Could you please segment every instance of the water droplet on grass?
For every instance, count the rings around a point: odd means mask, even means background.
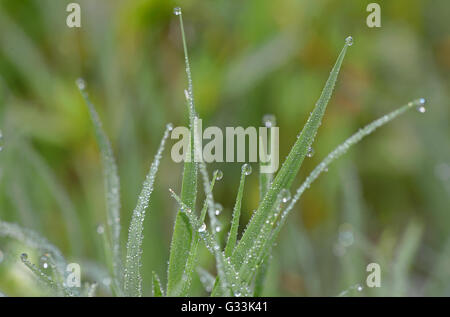
[[[215,205],[215,214],[216,216],[220,215],[221,211],[222,213],[223,208],[221,204],[217,203]]]
[[[176,15],[178,16],[182,14],[181,8],[179,7],[175,7],[173,11],[175,15]]]
[[[247,176],[251,174],[252,172],[252,168],[250,164],[244,164],[242,167],[242,172]]]
[[[49,259],[47,255],[44,255],[40,257],[40,266],[44,269],[48,269],[49,267]]]
[[[206,225],[207,224],[203,223],[198,230],[198,232],[201,232],[199,233],[204,232],[206,231]]]
[[[345,44],[348,46],[352,46],[353,44],[353,40],[352,36],[348,36],[345,40]]]
[[[418,112],[423,113],[427,112],[426,111],[426,106],[425,108],[426,100],[424,98],[420,98],[419,101],[419,103],[416,108]]]
[[[270,114],[265,114],[267,115],[264,115],[262,120],[264,125],[266,128],[270,128],[276,125],[276,117],[274,115]]]
[[[86,89],[86,84],[84,79],[82,78],[78,78],[76,81],[76,83],[79,89],[83,91],[84,90]]]
[[[284,203],[288,202],[291,198],[291,195],[288,189],[282,189],[280,192],[279,196],[282,202]]]
[[[24,261],[28,260],[28,254],[26,253],[22,253],[20,256],[21,260]]]
[[[309,147],[306,155],[308,156],[306,157],[313,157],[315,153],[314,149],[311,147]]]
[[[223,172],[221,170],[217,170],[213,173],[216,174],[216,180],[221,180],[223,177]]]
[[[102,225],[98,225],[96,229],[97,233],[101,235],[104,233],[104,226]]]

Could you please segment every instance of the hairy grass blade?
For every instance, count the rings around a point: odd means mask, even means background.
[[[200,222],[193,212],[181,200],[172,190],[170,190],[171,194],[177,201],[180,205],[183,211],[189,219],[194,230],[198,231],[208,250],[215,256],[217,263],[217,268],[220,279],[222,291],[225,296],[230,294],[234,296],[250,296],[250,291],[247,286],[242,284],[238,273],[234,268],[229,258],[225,257],[224,253],[221,250],[215,239],[206,228],[205,224]]]
[[[424,99],[422,98],[411,102],[380,118],[367,125],[351,136],[343,143],[336,148],[319,164],[314,169],[309,175],[301,186],[297,189],[296,193],[290,203],[283,211],[279,220],[270,236],[266,241],[264,246],[259,256],[260,260],[265,256],[273,245],[281,229],[285,222],[288,215],[305,190],[317,179],[322,172],[326,170],[329,165],[344,154],[354,145],[366,136],[370,134],[378,128],[389,122],[413,107],[417,107],[424,104]]]
[[[320,97],[314,109],[285,161],[266,194],[262,202],[252,218],[233,254],[232,261],[236,266],[243,262],[244,258],[257,238],[261,230],[264,223],[274,210],[274,206],[277,198],[281,190],[289,188],[297,174],[300,167],[310,147],[313,142],[335,85],[340,68],[349,45],[347,40],[332,70]]]
[[[184,213],[179,210],[176,217],[172,239],[169,258],[167,292],[168,296],[178,296],[182,287],[186,265],[189,255],[192,239],[192,229],[189,220]],[[188,84],[188,90],[185,91],[189,113],[190,137],[190,145],[184,165],[181,195],[182,202],[194,211],[197,192],[197,175],[198,165],[194,159],[195,153],[194,136],[195,132],[194,130],[195,112],[193,94],[192,79],[189,62],[181,12],[180,10],[179,16],[185,59]]]
[[[156,272],[152,271],[152,295],[155,297],[160,297],[164,296],[164,292],[163,292],[161,283],[159,278]]]
[[[142,296],[142,278],[140,272],[142,254],[143,232],[143,227],[146,211],[149,205],[150,197],[153,191],[153,187],[156,175],[164,149],[165,143],[169,135],[169,131],[173,128],[171,124],[168,124],[165,131],[157,152],[151,165],[150,170],[145,179],[142,190],[138,198],[137,205],[133,212],[129,229],[126,260],[124,274],[124,288],[126,296]]]
[[[189,291],[192,279],[192,275],[194,270],[197,259],[198,251],[198,247],[200,239],[198,231],[194,231],[193,235],[193,239],[191,245],[191,247],[186,265],[184,283],[182,286],[182,290],[180,294],[182,296],[188,296]],[[205,219],[208,206],[208,202],[206,198],[200,215],[200,222],[204,223]],[[212,193],[217,177],[217,170],[214,174],[209,190]]]
[[[107,264],[111,271],[116,291],[122,290],[122,264],[120,244],[120,188],[118,172],[110,142],[102,127],[100,119],[94,107],[89,98],[86,88],[86,83],[81,79],[77,79],[77,85],[88,107],[92,122],[93,122],[96,139],[100,149],[103,167],[105,190],[106,205],[107,209],[106,215],[107,225],[107,232],[109,239],[109,246],[112,250],[112,255]]]
[[[226,257],[230,257],[231,256],[236,244],[240,217],[243,194],[245,181],[245,177],[251,172],[251,166],[245,163],[242,167],[240,182],[236,199],[235,205],[233,211],[231,227],[229,233],[228,238],[224,252]]]

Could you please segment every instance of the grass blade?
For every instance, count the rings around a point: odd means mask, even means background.
[[[240,182],[237,195],[232,217],[232,222],[227,241],[225,249],[225,257],[230,257],[231,256],[236,244],[239,225],[240,216],[244,187],[245,181],[245,177],[251,173],[251,166],[245,163],[242,167]]]
[[[398,248],[397,256],[393,265],[393,277],[392,292],[391,296],[403,296],[407,295],[414,296],[414,293],[406,294],[407,291],[411,289],[408,285],[408,274],[413,263],[414,257],[419,247],[422,235],[423,229],[419,223],[412,221],[407,227],[401,242]]]
[[[92,122],[93,122],[96,139],[100,149],[103,169],[105,188],[106,207],[107,211],[106,216],[109,241],[109,246],[112,250],[112,255],[107,264],[110,269],[115,285],[116,291],[122,289],[122,264],[120,246],[120,188],[118,172],[110,142],[102,127],[100,119],[94,107],[89,98],[84,80],[78,78],[77,85],[88,107]]]
[[[262,160],[260,160],[260,171],[259,175],[260,191],[260,200],[261,202],[269,189],[273,180],[273,173],[262,173],[261,171],[264,166],[270,165]],[[271,115],[265,115],[263,118],[263,123],[268,130],[268,135],[266,140],[260,136],[260,148],[265,148],[270,149],[272,140],[271,135],[271,127],[276,126],[276,120],[275,116]],[[268,142],[265,146],[264,141]]]
[[[37,233],[31,230],[24,228],[12,223],[0,221],[0,237],[5,237],[14,239],[37,251],[41,255],[46,255],[50,262],[50,266],[55,269],[56,280],[52,280],[48,275],[44,273],[36,266],[29,261],[28,260],[28,255],[24,253],[21,257],[22,262],[37,276],[39,280],[52,289],[60,292],[67,296],[71,296],[78,295],[78,291],[72,288],[64,287],[63,282],[65,278],[65,272],[67,263],[59,249]]]
[[[191,247],[186,265],[184,283],[182,286],[181,296],[188,296],[189,291],[192,279],[192,276],[197,259],[198,247],[200,239],[198,231],[194,231],[193,235],[193,239],[191,245]],[[208,201],[206,198],[200,215],[200,221],[202,224],[205,220],[206,214],[208,207]],[[216,171],[211,182],[209,191],[212,192],[217,178],[217,171]]]
[[[168,296],[178,296],[183,284],[183,280],[192,240],[192,229],[189,220],[184,213],[179,210],[176,217],[169,258],[168,277],[167,292]],[[185,59],[188,84],[188,89],[186,92],[186,96],[189,113],[190,137],[189,148],[184,165],[181,195],[181,199],[185,205],[194,211],[197,192],[197,174],[198,166],[194,159],[195,153],[194,130],[195,112],[193,94],[192,77],[191,75],[183,24],[181,10],[178,15],[180,23]]]
[[[216,258],[218,274],[220,278],[220,285],[225,296],[231,294],[234,296],[250,296],[250,291],[246,286],[242,284],[238,273],[235,269],[230,260],[230,258],[225,257],[224,253],[220,251],[220,248],[215,239],[206,228],[205,224],[200,222],[193,212],[181,200],[172,190],[170,190],[171,194],[180,205],[183,211],[189,219],[194,230],[196,230],[204,241],[207,248]]]
[[[126,260],[124,275],[124,288],[126,296],[142,296],[142,280],[140,272],[142,254],[143,232],[143,227],[146,211],[149,205],[150,197],[153,191],[154,182],[158,169],[166,141],[172,128],[172,124],[168,124],[165,131],[156,155],[155,156],[145,180],[143,184],[142,190],[139,196],[136,208],[134,209],[129,229]]]
[[[272,232],[270,237],[266,242],[260,256],[260,261],[269,250],[273,245],[277,236],[285,222],[288,215],[305,190],[316,180],[323,171],[326,171],[329,165],[344,154],[354,145],[366,136],[370,134],[378,128],[384,125],[397,117],[413,107],[418,107],[424,104],[424,99],[422,98],[411,102],[380,118],[367,125],[354,134],[330,153],[326,157],[321,163],[320,162],[309,175],[301,186],[297,190],[292,200],[282,213],[280,219]]]
[[[164,292],[163,292],[161,283],[159,278],[156,272],[152,271],[152,295],[155,297],[160,297],[164,296]]]
[[[215,283],[216,278],[214,276],[204,269],[200,267],[197,270],[200,280],[206,291],[207,292],[211,292]]]
[[[274,212],[274,206],[277,198],[281,190],[288,189],[291,185],[310,147],[313,142],[335,85],[339,71],[348,47],[350,45],[348,39],[338,57],[319,99],[314,109],[285,161],[266,194],[262,202],[252,218],[233,254],[232,260],[235,265],[239,265],[243,260],[257,238],[266,219],[271,216],[270,214]]]

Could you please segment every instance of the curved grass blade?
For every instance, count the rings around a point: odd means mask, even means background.
[[[142,278],[140,272],[142,254],[143,232],[143,226],[146,212],[153,189],[154,182],[158,169],[166,141],[172,128],[172,124],[168,124],[165,131],[157,152],[151,165],[150,170],[145,179],[142,190],[138,198],[137,205],[133,212],[129,229],[126,260],[124,274],[124,288],[126,296],[142,296]]]
[[[197,259],[198,247],[200,239],[198,231],[194,231],[193,238],[189,255],[186,265],[184,283],[182,286],[181,296],[188,296],[189,291],[192,279],[192,276]],[[209,200],[205,199],[203,207],[201,211],[200,217],[200,221],[202,224],[205,220],[206,214],[208,207],[208,201]],[[211,182],[209,191],[212,192],[217,178],[218,171],[216,171]]]
[[[167,296],[178,296],[182,288],[186,265],[188,259],[192,241],[192,229],[189,220],[184,213],[179,210],[176,217],[170,250],[167,282]],[[194,161],[195,153],[195,131],[194,127],[195,115],[192,80],[186,42],[182,17],[180,9],[177,14],[180,20],[180,27],[182,36],[188,84],[188,89],[185,93],[189,112],[190,137],[188,153],[185,159],[182,184],[181,197],[183,203],[187,205],[191,210],[195,210],[195,205],[197,193],[197,176],[198,164]]]
[[[40,254],[49,253],[54,261],[57,269],[60,275],[64,276],[66,265],[66,261],[58,248],[52,244],[46,239],[35,232],[29,229],[23,228],[16,224],[0,221],[0,237],[6,237],[14,239],[24,244],[33,249],[36,249]]]
[[[27,260],[28,256],[24,253],[21,258],[23,263],[28,267],[36,274],[40,281],[55,290],[58,290],[66,296],[71,296],[78,295],[78,291],[72,288],[64,287],[63,283],[65,276],[65,271],[67,263],[59,249],[37,233],[31,230],[21,227],[16,224],[0,221],[0,237],[5,237],[14,239],[37,251],[41,255],[46,255],[50,262],[50,266],[55,269],[55,280],[52,280],[36,266]],[[52,285],[49,284],[50,280]]]
[[[265,196],[262,202],[249,223],[243,235],[232,256],[232,262],[236,265],[242,263],[246,255],[257,238],[266,219],[270,217],[277,198],[281,190],[288,189],[291,185],[314,139],[331,96],[337,79],[338,74],[348,47],[351,43],[346,39],[346,43],[340,53],[327,81],[320,97],[298,138]]]
[[[159,278],[155,271],[152,271],[152,295],[155,297],[160,297],[164,296],[164,292],[163,292],[161,283]]]
[[[423,230],[422,225],[413,220],[408,225],[398,248],[397,255],[393,265],[393,270],[392,274],[393,278],[392,285],[392,292],[391,296],[399,297],[400,296],[408,296],[407,292],[410,288],[408,285],[408,274],[413,263],[414,257],[420,245]]]
[[[109,246],[112,250],[112,255],[107,264],[111,272],[115,286],[116,291],[122,289],[122,266],[120,244],[120,186],[118,172],[110,142],[102,127],[100,119],[94,107],[89,98],[84,80],[78,78],[77,85],[87,105],[94,127],[95,134],[98,145],[100,149],[103,168],[106,204],[107,210],[106,216],[109,241]]]
[[[281,229],[285,222],[288,215],[305,190],[317,179],[322,172],[326,170],[329,165],[344,154],[354,145],[366,136],[370,134],[378,128],[389,122],[413,107],[423,106],[426,101],[422,98],[411,102],[380,118],[367,125],[354,134],[327,155],[324,160],[316,166],[303,183],[297,190],[292,200],[282,213],[280,219],[276,225],[270,236],[267,240],[259,256],[260,261],[267,254],[274,243]]]
[[[240,215],[244,188],[245,180],[246,174],[247,176],[247,171],[244,169],[249,166],[245,163],[242,168],[240,181],[237,195],[232,217],[232,222],[227,241],[225,249],[225,257],[230,257],[231,256],[236,244],[239,225]]]
[[[213,236],[208,231],[205,224],[200,222],[199,220],[188,206],[184,204],[178,196],[170,189],[171,194],[180,205],[183,211],[189,219],[194,230],[196,230],[204,241],[207,249],[216,257],[218,274],[220,278],[220,286],[224,295],[229,295],[230,293],[234,296],[250,296],[250,290],[246,286],[242,284],[238,273],[234,268],[229,258],[225,257],[224,253],[220,251],[220,247]]]
[[[34,274],[39,282],[57,294],[59,294],[64,293],[62,288],[56,283],[52,279],[52,278],[43,272],[39,267],[32,263],[28,260],[28,256],[24,253],[20,256],[20,258],[23,264],[28,267],[33,274]],[[69,296],[69,294],[65,293],[65,295]]]

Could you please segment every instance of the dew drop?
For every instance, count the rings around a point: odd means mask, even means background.
[[[198,230],[198,232],[201,232],[199,233],[204,232],[206,231],[206,225],[207,224],[203,223]]]
[[[291,198],[291,195],[288,189],[282,189],[280,192],[279,196],[282,202],[284,203],[288,202]]]
[[[172,123],[168,123],[166,126],[166,127],[168,131],[172,131],[174,127]]]
[[[43,255],[42,257],[41,255],[39,262],[40,260],[40,266],[44,269],[48,269],[49,267],[49,259],[47,255]]]
[[[362,286],[358,284],[356,287],[357,291],[361,292],[363,289],[363,287]]]
[[[101,235],[103,234],[105,230],[104,231],[104,226],[100,224],[101,225],[98,225],[96,229],[97,233]]]
[[[251,174],[252,173],[252,169],[251,165],[246,163],[246,165],[245,163],[242,167],[242,172],[247,176]]]
[[[425,108],[426,100],[424,98],[420,98],[419,100],[419,104],[417,105],[416,110],[421,113],[425,113],[426,111],[426,106]]]
[[[315,153],[314,149],[311,147],[309,147],[307,153],[307,157],[313,157],[313,156]]]
[[[262,121],[263,121],[263,125],[267,128],[270,128],[276,125],[276,117],[274,115],[270,114],[266,114],[265,116],[264,114]]]
[[[221,211],[222,213],[223,208],[221,204],[217,203],[216,203],[214,207],[215,211],[215,215],[217,216],[220,215]]]
[[[82,78],[78,78],[76,81],[76,85],[77,85],[79,90],[83,90],[82,91],[86,89],[86,84],[84,79]]]
[[[176,15],[178,16],[182,14],[181,8],[179,7],[175,7],[173,11],[175,15]]]
[[[352,36],[348,36],[345,40],[345,44],[348,46],[352,46],[353,44],[353,40]]]
[[[22,261],[26,261],[28,258],[28,254],[26,253],[22,253],[20,256],[20,257]]]
[[[216,180],[221,180],[223,177],[223,172],[221,170],[217,170],[213,173],[216,175]]]
[[[221,227],[220,226],[216,226],[215,228],[215,232],[220,232],[221,231]]]

